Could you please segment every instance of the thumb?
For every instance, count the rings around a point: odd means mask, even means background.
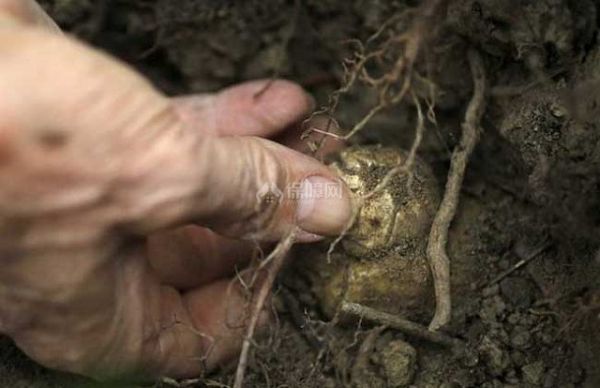
[[[115,225],[135,233],[145,233],[178,223],[194,221],[235,237],[275,240],[297,225],[304,233],[304,240],[309,234],[332,235],[342,231],[351,213],[349,193],[328,168],[311,158],[272,142],[255,137],[207,135],[205,129],[215,117],[215,112],[207,111],[193,122],[182,118],[173,102],[156,91],[144,80],[125,66],[69,39],[25,28],[0,29],[0,90],[7,91],[0,98],[0,214],[54,214],[58,211],[75,216],[101,230],[114,230]],[[247,100],[219,108],[218,115],[242,117],[246,109],[256,110],[249,94]],[[267,113],[291,102],[263,97],[263,101],[272,101],[259,109]],[[229,133],[265,133],[255,129],[225,131]],[[287,115],[281,119],[281,127],[288,126]],[[244,120],[234,120],[235,125],[244,126]],[[271,119],[264,125],[274,125]]]
[[[276,240],[296,226],[302,230],[301,238],[311,240],[311,234],[322,235],[333,235],[341,232],[352,215],[349,193],[340,179],[331,171],[316,160],[271,141],[255,137],[223,137],[206,139],[202,150],[198,153],[200,160],[197,165],[202,169],[201,191],[197,200],[201,222],[226,235],[264,240]]]

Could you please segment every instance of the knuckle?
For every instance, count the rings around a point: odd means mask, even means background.
[[[240,191],[248,196],[248,215],[244,221],[246,230],[243,237],[262,240],[275,238],[280,234],[282,226],[292,223],[287,222],[290,205],[286,194],[290,173],[285,163],[277,152],[265,144],[264,140],[253,138],[245,139],[244,165],[249,167],[242,172]]]

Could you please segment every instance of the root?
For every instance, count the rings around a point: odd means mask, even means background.
[[[408,155],[405,161],[401,164],[390,170],[376,186],[372,191],[363,196],[363,202],[371,198],[389,185],[389,184],[394,177],[400,174],[404,174],[408,175],[407,185],[410,187],[413,176],[413,167],[417,154],[419,148],[422,142],[425,130],[425,124],[423,112],[418,98],[413,93],[413,101],[417,109],[417,125],[415,131],[415,137]]]
[[[427,0],[417,9],[410,27],[402,32],[393,31],[394,24],[412,12],[410,11],[394,16],[364,43],[355,40],[348,43],[356,45],[357,50],[352,57],[344,62],[346,73],[344,81],[339,89],[331,94],[327,106],[313,113],[304,123],[319,115],[326,115],[329,119],[325,131],[309,127],[302,136],[305,140],[311,133],[320,133],[322,137],[318,143],[310,145],[315,154],[329,137],[347,140],[361,131],[377,113],[385,109],[398,104],[409,95],[417,108],[418,118],[415,140],[406,161],[390,171],[376,188],[355,203],[353,214],[341,235],[330,245],[327,255],[329,261],[337,243],[345,237],[355,221],[364,202],[388,185],[394,176],[401,173],[410,173],[424,132],[424,115],[419,99],[411,89],[415,78],[423,82],[424,78],[414,69],[422,48],[437,29],[435,20],[439,9],[445,4],[447,0]],[[243,383],[255,331],[266,300],[277,275],[284,264],[286,254],[294,243],[295,233],[290,233],[263,262],[257,271],[264,271],[266,278],[259,281],[259,288],[251,307],[250,316],[237,367],[233,388],[241,388]],[[339,130],[339,126],[333,117],[339,104],[341,96],[349,92],[358,81],[377,90],[378,98],[376,105],[344,135],[335,134],[334,130]],[[380,76],[373,76],[367,69],[367,64],[373,62],[383,69]],[[428,103],[428,117],[433,117],[433,103]],[[298,12],[297,7],[290,31],[294,31]],[[255,98],[259,98],[270,85],[268,82],[264,89],[255,94]],[[432,97],[434,93],[434,87],[431,82]],[[295,3],[299,7],[300,1]]]
[[[323,347],[323,341],[312,331],[311,331],[309,319],[301,309],[298,299],[285,287],[281,287],[281,292],[280,294],[289,312],[292,322],[296,328],[303,336],[309,345],[315,350],[320,351]]]
[[[314,127],[307,129],[302,136],[305,139],[313,133],[320,133],[322,137],[319,143],[310,147],[315,154],[329,137],[341,140],[348,140],[363,129],[373,117],[383,109],[401,102],[408,93],[417,109],[417,127],[415,133],[415,138],[406,161],[388,172],[379,184],[370,192],[355,201],[353,214],[343,231],[330,245],[327,254],[327,261],[331,263],[331,256],[337,246],[345,237],[355,222],[365,201],[386,187],[395,176],[401,173],[409,174],[408,184],[412,178],[412,167],[425,130],[424,114],[418,97],[411,89],[413,76],[429,84],[432,96],[428,105],[428,118],[435,123],[435,117],[433,113],[433,106],[435,87],[432,83],[413,71],[423,43],[427,41],[436,29],[434,25],[437,13],[445,4],[447,0],[429,0],[424,2],[410,28],[402,34],[395,34],[388,30],[406,14],[394,15],[383,24],[380,29],[364,43],[357,40],[348,41],[358,47],[354,56],[344,62],[345,79],[341,87],[330,95],[328,106],[316,111],[306,120],[305,124],[318,115],[326,115],[330,118],[324,131]],[[339,130],[339,125],[333,117],[339,104],[341,96],[349,92],[358,80],[378,90],[379,101],[346,135],[340,135],[332,132],[332,127]],[[365,67],[368,62],[374,60],[384,63],[384,56],[395,50],[399,51],[392,67],[380,77],[372,77]],[[373,50],[368,50],[386,31],[391,35]],[[399,91],[394,91],[395,85],[400,85]]]
[[[367,333],[366,337],[361,344],[351,370],[351,381],[354,383],[353,386],[357,386],[361,380],[361,374],[367,370],[370,362],[370,358],[377,340],[387,327],[385,326],[378,326]]]
[[[459,340],[439,332],[431,332],[428,328],[413,322],[394,315],[379,311],[369,307],[354,303],[343,302],[342,307],[342,312],[347,314],[365,319],[367,321],[392,328],[410,336],[428,341],[433,343],[458,349],[464,346],[463,342]]]
[[[468,106],[462,127],[463,131],[460,143],[453,151],[444,197],[432,224],[427,249],[427,253],[434,281],[436,304],[435,314],[428,328],[433,331],[437,330],[449,322],[451,315],[450,274],[449,259],[446,250],[448,235],[448,230],[457,210],[461,188],[469,158],[478,140],[480,122],[484,109],[486,82],[485,72],[481,57],[473,48],[467,53],[474,83],[473,97]]]
[[[327,253],[327,262],[331,263],[331,256],[340,242],[345,238],[357,219],[365,202],[387,187],[393,178],[400,174],[408,174],[407,186],[411,185],[413,166],[416,158],[417,152],[421,144],[425,130],[425,120],[421,105],[416,95],[412,94],[413,101],[417,109],[417,125],[415,131],[415,137],[408,155],[405,161],[397,166],[390,170],[372,190],[361,197],[356,199],[353,208],[353,214],[343,230],[329,246]]]
[[[447,0],[428,0],[418,9],[409,28],[403,32],[394,31],[394,25],[412,13],[410,10],[392,17],[383,24],[381,28],[364,43],[357,40],[351,40],[347,42],[357,47],[351,58],[344,60],[345,75],[341,87],[330,95],[328,105],[316,111],[304,122],[307,123],[316,116],[324,115],[329,117],[326,129],[308,128],[303,135],[305,139],[313,133],[318,133],[322,135],[320,142],[312,147],[315,153],[329,137],[344,140],[348,140],[364,129],[374,116],[385,109],[398,104],[410,93],[415,78],[422,82],[425,78],[418,74],[414,69],[421,52],[423,46],[437,30],[436,16]],[[334,132],[340,128],[334,116],[342,96],[351,90],[358,81],[377,91],[378,97],[376,104],[345,134],[341,135]],[[378,76],[373,76],[366,67],[371,63],[375,64],[382,75]],[[427,82],[431,87],[431,93],[434,94],[435,90],[433,83]]]
[[[491,281],[489,283],[486,287],[489,287],[499,283],[507,277],[519,269],[524,267],[528,265],[532,261],[537,258],[552,245],[550,242],[545,242],[537,248],[526,257],[521,259],[514,265],[501,273]]]
[[[250,316],[237,366],[233,388],[242,388],[245,374],[248,364],[250,351],[258,321],[268,296],[271,290],[277,275],[283,266],[287,254],[295,241],[296,232],[292,231],[282,240],[278,244],[265,260],[269,264],[262,267],[266,274],[265,278],[260,283],[259,288],[254,301],[251,306]]]

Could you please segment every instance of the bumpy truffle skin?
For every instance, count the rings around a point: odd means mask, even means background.
[[[399,174],[392,179],[389,184],[367,200],[360,212],[354,225],[332,257],[331,264],[324,261],[322,252],[316,253],[312,268],[315,291],[320,300],[322,308],[327,315],[333,315],[341,299],[361,304],[391,313],[400,314],[416,320],[427,319],[432,309],[432,283],[425,251],[429,229],[439,203],[439,194],[436,181],[429,168],[420,160],[416,160],[413,169],[413,175],[411,179],[405,174]],[[399,149],[376,146],[362,146],[349,148],[339,153],[331,165],[348,185],[356,197],[363,196],[373,190],[392,168],[402,164],[406,160],[407,152]]]
[[[374,251],[386,251],[397,247],[422,241],[427,236],[432,221],[439,204],[439,195],[436,182],[429,168],[418,159],[414,162],[412,178],[405,174],[398,174],[390,182],[367,201],[362,208],[353,228],[349,231],[348,236],[344,241],[344,248],[348,253],[364,258]],[[390,170],[406,161],[408,153],[400,149],[380,146],[348,148],[340,153],[338,159],[332,165],[356,196],[364,196],[376,187]]]

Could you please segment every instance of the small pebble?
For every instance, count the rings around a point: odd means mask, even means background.
[[[537,385],[541,384],[543,377],[545,369],[544,363],[542,361],[538,361],[527,365],[522,368],[522,370],[524,379],[526,383]]]
[[[513,351],[511,354],[511,358],[514,364],[517,365],[522,365],[526,363],[526,358],[524,354],[520,351]]]
[[[546,388],[551,388],[555,387],[555,377],[551,374],[546,374],[545,378],[544,376],[543,387]]]
[[[514,384],[516,387],[520,382],[520,381],[515,370],[513,369],[509,371],[506,374],[505,380],[510,384]]]
[[[482,292],[482,296],[485,298],[487,298],[498,294],[499,292],[499,288],[498,284],[494,284],[496,285],[489,286],[483,289]]]
[[[528,348],[530,344],[531,336],[529,332],[525,330],[520,330],[511,336],[511,345],[515,348],[521,350]]]
[[[518,308],[526,308],[530,306],[535,299],[536,288],[534,284],[527,279],[520,277],[512,277],[506,279],[501,282],[500,287],[502,294],[510,304]]]
[[[509,355],[501,347],[497,342],[486,336],[482,340],[479,349],[482,357],[486,363],[491,374],[495,376],[501,376],[510,365],[511,361]]]
[[[415,349],[407,342],[400,340],[396,340],[387,344],[380,354],[380,363],[382,364],[384,373],[388,383],[388,387],[405,387],[411,384],[414,377],[416,369],[417,353]]]
[[[521,319],[521,314],[517,313],[512,313],[514,314],[510,314],[507,319],[508,323],[515,325],[519,323]]]

